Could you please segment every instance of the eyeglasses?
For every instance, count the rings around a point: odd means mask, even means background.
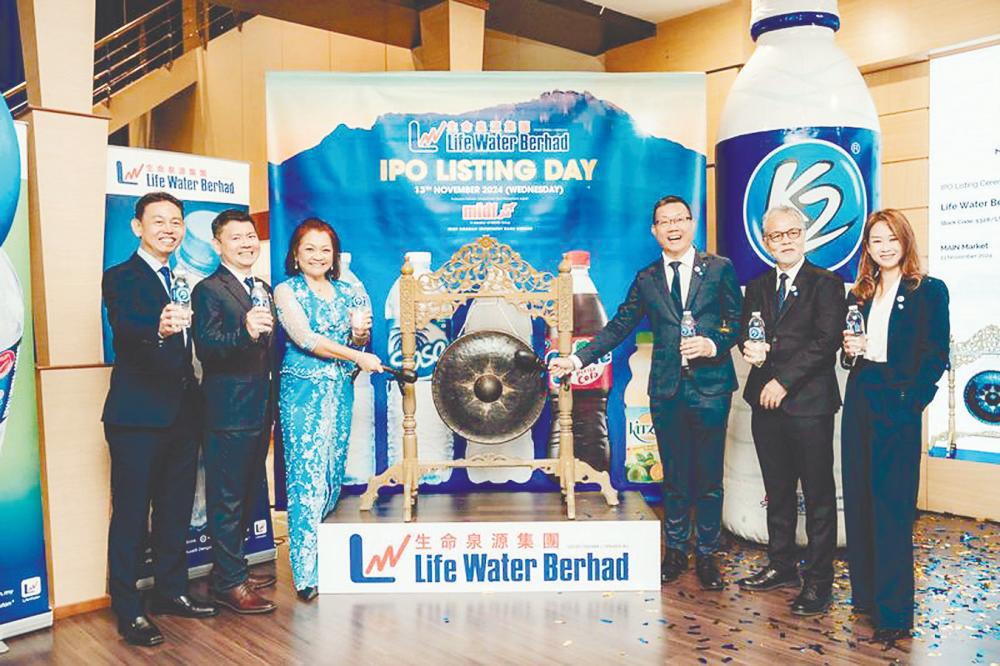
[[[771,243],[778,243],[787,237],[788,239],[793,241],[798,239],[802,235],[803,229],[799,228],[793,228],[782,232],[778,231],[769,233],[763,236]]]
[[[687,223],[692,221],[692,217],[688,216],[683,217],[660,220],[655,221],[655,226],[662,226],[667,228],[674,227],[679,227],[684,225]]]

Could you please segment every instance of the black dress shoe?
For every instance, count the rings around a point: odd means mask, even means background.
[[[140,615],[132,619],[120,618],[118,622],[118,631],[127,643],[138,646],[146,647],[150,647],[158,645],[164,642],[164,638],[157,626],[144,615]]]
[[[688,568],[688,557],[686,553],[676,549],[668,548],[661,565],[661,582],[666,583],[674,581]]]
[[[717,564],[716,557],[710,554],[698,556],[696,562],[696,570],[702,589],[710,591],[716,591],[721,590],[726,586]]]
[[[742,579],[737,582],[740,588],[753,591],[769,591],[783,587],[798,586],[800,582],[798,574],[795,569],[781,570],[769,566],[748,577]]]
[[[808,582],[804,586],[800,593],[796,598],[791,605],[791,612],[796,615],[803,616],[811,616],[825,613],[829,607],[832,597],[830,584],[825,585]]]
[[[299,598],[303,601],[310,602],[318,596],[318,591],[316,587],[311,586],[296,591]]]
[[[218,609],[210,603],[193,599],[185,595],[169,598],[154,594],[149,605],[150,612],[155,615],[172,615],[189,618],[205,618],[212,617],[218,614]]]
[[[893,647],[897,641],[907,639],[911,637],[911,631],[908,629],[876,629],[870,641],[873,643],[881,643],[883,646],[883,650],[887,650]]]

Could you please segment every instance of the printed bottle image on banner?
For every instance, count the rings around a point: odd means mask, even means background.
[[[716,197],[719,225],[718,252],[731,258],[743,285],[774,264],[763,242],[762,220],[766,209],[790,205],[806,215],[806,255],[812,263],[834,271],[853,282],[864,220],[879,204],[879,127],[877,113],[861,74],[834,41],[834,32],[840,27],[836,0],[814,0],[808,11],[784,10],[781,2],[754,2],[751,33],[758,45],[735,81],[721,115],[717,146]]]

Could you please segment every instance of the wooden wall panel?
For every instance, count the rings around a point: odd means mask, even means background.
[[[868,73],[864,77],[876,107],[877,111],[880,115],[929,108],[929,61],[925,60],[912,64]]]
[[[503,71],[605,71],[604,56],[594,57],[567,49],[487,29],[485,36],[484,70]]]
[[[882,165],[882,185],[881,206],[904,209],[915,208],[926,208],[928,204],[928,159],[918,159],[887,164]]]
[[[60,369],[44,370],[39,373],[39,392],[42,418],[40,432],[44,456],[50,542],[52,585],[55,606],[64,606],[102,598],[106,593],[107,531],[110,512],[110,470],[108,453],[100,417],[110,378],[110,368],[98,367],[85,369]]]
[[[881,116],[880,120],[883,141],[882,148],[882,162],[887,163],[904,160],[918,159],[927,157],[929,153],[929,114],[927,108]]]
[[[725,101],[739,71],[738,66],[706,74],[707,115],[707,153],[709,165],[715,165],[715,147],[719,122]]]
[[[203,74],[199,81],[201,108],[199,122],[204,124],[205,130],[203,134],[205,155],[240,160],[244,155],[242,111],[243,93],[242,60],[244,53],[244,34],[259,18],[244,23],[242,31],[232,30],[212,40],[204,55]],[[262,105],[263,99],[256,102]]]

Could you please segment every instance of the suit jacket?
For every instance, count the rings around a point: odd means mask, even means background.
[[[592,363],[622,342],[647,314],[654,336],[653,356],[648,391],[651,398],[672,398],[676,393],[681,380],[680,323],[682,313],[678,312],[670,296],[663,260],[661,256],[638,272],[630,287],[626,298],[610,321],[577,356],[585,366]],[[713,358],[699,358],[690,362],[690,373],[698,391],[706,396],[722,395],[736,390],[737,382],[730,351],[739,338],[742,296],[734,268],[728,258],[697,252],[684,310],[691,310],[696,322],[697,333],[712,340],[717,348]]]
[[[747,339],[747,326],[753,311],[760,311],[771,348],[763,367],[752,367],[743,392],[744,399],[755,409],[760,409],[759,397],[763,386],[775,378],[788,392],[779,408],[790,415],[815,416],[835,413],[842,404],[836,374],[837,352],[841,345],[847,309],[844,300],[844,282],[836,273],[818,267],[806,260],[795,277],[781,311],[777,312],[777,271],[770,269],[749,283],[746,289],[742,320],[743,342]]]
[[[105,271],[102,281],[102,294],[112,332],[115,357],[108,394],[105,402],[102,419],[106,424],[119,426],[164,428],[174,424],[185,402],[186,391],[197,391],[197,384],[194,378],[190,345],[185,344],[184,334],[178,333],[161,340],[158,335],[161,312],[170,300],[159,277],[141,257],[134,253],[128,260]]]
[[[943,281],[926,275],[916,287],[913,280],[901,280],[897,290],[889,320],[887,343],[887,363],[892,378],[890,388],[897,390],[901,406],[922,411],[932,400],[937,390],[937,382],[949,366],[950,328],[948,289]],[[866,322],[871,308],[871,299],[859,306]],[[847,295],[847,305],[857,304],[857,300],[852,292]],[[851,366],[841,353],[841,361],[846,368]]]
[[[268,428],[272,420],[276,383],[271,379],[274,362],[274,334],[261,334],[255,342],[245,328],[245,316],[253,305],[244,285],[224,266],[220,265],[216,272],[196,285],[192,293],[194,344],[203,369],[202,388],[205,398],[205,419],[208,430],[239,430]],[[271,303],[272,316],[277,320],[272,298]],[[270,296],[270,286],[264,284]]]

